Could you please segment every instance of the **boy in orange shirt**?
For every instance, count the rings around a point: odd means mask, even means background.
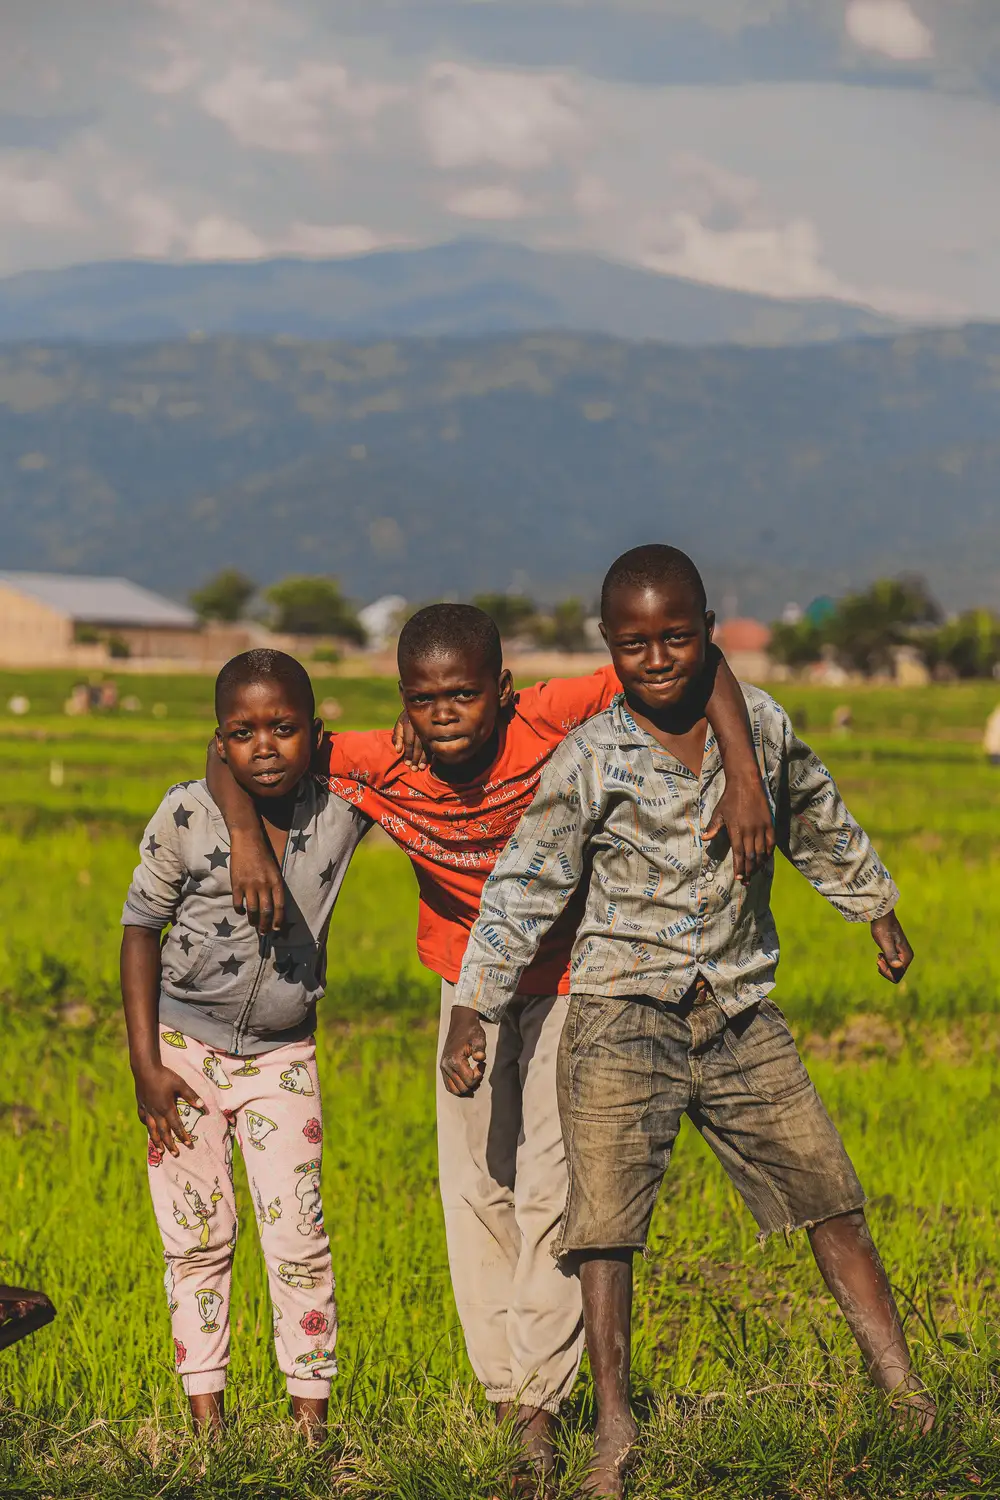
[[[500,1027],[490,1028],[485,1083],[473,1099],[458,1099],[438,1077],[437,1103],[440,1181],[453,1286],[471,1363],[500,1418],[515,1410],[527,1453],[542,1471],[551,1466],[553,1416],[573,1385],[583,1351],[580,1283],[552,1257],[566,1194],[566,1169],[556,1096],[556,1052],[568,1001],[570,952],[580,912],[572,904],[547,935]],[[441,1045],[446,1041],[454,987],[486,879],[537,790],[542,770],[567,733],[609,704],[621,687],[611,665],[588,676],[543,682],[517,694],[502,661],[500,635],[489,615],[469,605],[441,604],[418,611],[399,635],[398,660],[402,706],[430,764],[418,765],[403,755],[401,731],[341,732],[325,738],[319,774],[331,790],[375,819],[412,859],[420,891],[417,943],[420,960],[442,979]],[[706,707],[725,765],[727,790],[708,835],[727,827],[738,876],[747,880],[774,849],[771,817],[753,750],[742,692],[720,654],[714,653],[704,684]],[[231,830],[233,900],[267,931],[283,922],[285,891],[252,803],[211,754],[208,784]]]

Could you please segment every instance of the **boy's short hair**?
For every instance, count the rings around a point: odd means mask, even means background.
[[[499,676],[503,668],[501,637],[497,625],[490,616],[476,606],[465,604],[441,603],[428,606],[416,612],[404,625],[400,633],[397,649],[397,665],[401,676],[405,674],[405,669],[419,660],[459,651],[474,651],[491,672]]]
[[[283,652],[269,648],[260,648],[241,653],[228,661],[218,674],[215,686],[215,706],[217,718],[221,722],[223,706],[234,693],[249,685],[265,682],[277,682],[306,707],[310,719],[315,718],[315,695],[309,674],[298,660]]]
[[[633,548],[618,557],[608,570],[602,587],[601,602],[602,615],[606,614],[608,605],[613,595],[622,587],[647,590],[666,585],[683,587],[690,591],[702,611],[707,610],[707,595],[701,575],[691,558],[681,550],[665,544],[648,544]]]

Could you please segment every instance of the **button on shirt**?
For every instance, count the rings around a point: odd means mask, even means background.
[[[773,863],[743,887],[735,878],[726,835],[706,845],[702,837],[725,787],[722,762],[710,729],[698,777],[637,726],[620,694],[611,707],[571,732],[543,772],[538,792],[484,887],[481,911],[472,932],[454,1002],[498,1020],[543,937],[589,870],[586,906],[573,949],[570,986],[574,992],[611,995],[640,994],[677,1002],[699,977],[708,981],[720,1005],[731,1016],[758,1002],[773,988],[779,955],[778,937],[770,907]],[[743,685],[757,756],[774,812],[778,848],[848,921],[873,921],[895,908],[899,893],[867,836],[848,811],[831,776],[812,750],[797,738],[783,709],[761,690]]]

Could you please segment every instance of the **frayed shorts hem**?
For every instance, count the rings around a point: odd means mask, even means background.
[[[787,1223],[777,1226],[760,1227],[756,1239],[758,1248],[764,1248],[770,1238],[779,1234],[783,1236],[786,1243],[790,1241],[792,1235],[802,1231],[807,1232],[832,1219],[854,1213],[863,1211],[868,1200],[866,1195],[862,1195],[860,1199],[856,1199],[842,1206],[826,1209],[812,1218]]]
[[[553,1415],[557,1415],[562,1405],[561,1397],[542,1397],[524,1388],[502,1389],[488,1386],[484,1391],[486,1400],[491,1404],[514,1403],[538,1410],[543,1410]]]
[[[650,1258],[646,1240],[635,1240],[616,1243],[605,1238],[585,1242],[561,1243],[552,1250],[553,1257],[560,1264],[570,1257],[580,1254],[597,1255],[604,1251],[617,1253],[627,1251],[642,1255],[646,1259]]]

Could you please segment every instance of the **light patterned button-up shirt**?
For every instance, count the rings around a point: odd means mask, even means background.
[[[588,899],[572,955],[572,991],[607,995],[640,994],[678,1002],[700,976],[709,983],[718,1002],[731,1016],[760,1001],[773,988],[780,947],[770,905],[773,862],[743,887],[735,878],[726,834],[706,843],[702,837],[725,787],[715,736],[708,730],[701,774],[697,777],[637,726],[620,695],[609,708],[570,733],[542,775],[539,790],[485,885],[481,910],[471,934],[454,1002],[498,1020],[544,935],[580,881],[588,881]],[[831,776],[812,750],[796,737],[785,711],[760,689],[743,685],[757,754],[774,813],[778,848],[848,921],[873,921],[895,908],[899,893],[867,836],[848,811]]]

